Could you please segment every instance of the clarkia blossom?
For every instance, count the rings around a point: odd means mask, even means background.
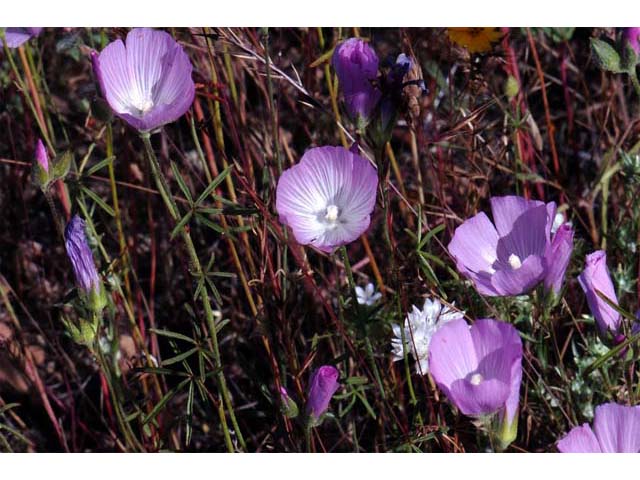
[[[555,218],[556,206],[554,202],[546,203],[516,196],[492,197],[491,204],[494,223],[482,212],[467,220],[457,228],[448,248],[456,263],[458,270],[473,282],[479,293],[490,296],[509,296],[527,293],[543,280],[547,289],[558,294],[572,253],[573,231],[569,225],[561,226],[551,240],[551,228]]]
[[[276,208],[282,223],[291,228],[298,243],[305,245],[312,245],[324,252],[332,252],[338,247],[352,242],[368,229],[370,222],[370,216],[375,206],[378,178],[375,168],[364,158],[342,147],[318,147],[307,150],[298,164],[284,171],[278,181],[276,193]]]
[[[357,123],[360,128],[366,126],[381,96],[381,91],[374,85],[378,75],[379,60],[375,52],[368,43],[358,38],[351,38],[342,42],[335,48],[332,60],[332,64],[338,77],[340,87],[343,92],[345,106],[350,117]]]
[[[334,366],[324,365],[315,370],[311,377],[308,392],[308,398],[306,408],[307,415],[315,424],[328,408],[330,400],[339,387],[338,378],[339,380],[339,372]]]
[[[431,373],[436,383],[454,405],[465,415],[476,417],[483,417],[499,413],[503,416],[508,425],[513,425],[517,417],[520,385],[522,376],[522,343],[517,331],[513,326],[507,323],[490,319],[477,320],[471,327],[461,318],[447,323],[437,330],[431,341],[429,356]]]
[[[614,403],[608,403],[596,407],[593,429],[586,423],[573,429],[557,443],[558,450],[562,453],[640,453],[640,406],[625,406]]]
[[[363,305],[369,306],[373,306],[383,295],[379,292],[375,292],[375,287],[372,283],[368,283],[364,288],[357,286],[355,288],[357,300],[358,304]]]
[[[7,43],[7,47],[12,48],[16,48],[20,46],[26,42],[33,37],[38,36],[42,30],[42,28],[28,27],[6,27],[5,30],[5,39]],[[4,44],[0,38],[0,48]]]
[[[83,219],[76,214],[68,224],[65,230],[65,245],[68,257],[72,265],[78,286],[85,294],[98,293],[101,287],[101,283],[87,239],[85,229],[85,223]]]
[[[392,353],[394,362],[404,359],[405,350],[411,353],[415,361],[415,370],[418,375],[425,375],[429,370],[429,347],[433,336],[439,328],[451,321],[463,318],[463,313],[444,305],[437,299],[433,300],[426,298],[422,310],[412,304],[412,310],[405,319],[403,327],[396,324],[392,325],[394,336],[392,340]],[[403,344],[403,333],[404,335],[404,347]]]
[[[49,160],[47,151],[41,139],[38,139],[36,146],[35,156],[36,160],[40,166],[45,172],[49,172]]]
[[[126,36],[126,45],[119,39],[111,43],[98,54],[92,53],[93,67],[103,95],[114,113],[141,132],[151,131],[178,119],[191,107],[195,93],[195,86],[191,76],[192,72],[192,64],[182,47],[167,32],[146,28],[134,28]]]
[[[595,319],[600,332],[603,336],[608,333],[615,335],[619,333],[621,325],[621,315],[603,299],[598,295],[597,290],[617,306],[618,302],[614,287],[606,264],[607,260],[605,251],[599,250],[587,255],[586,259],[585,268],[578,278],[578,280],[586,296],[591,311]]]

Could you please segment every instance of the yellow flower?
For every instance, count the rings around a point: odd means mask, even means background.
[[[486,52],[492,49],[494,44],[501,40],[504,34],[499,27],[448,27],[447,34],[450,40],[459,45],[465,48],[471,53],[479,53]]]

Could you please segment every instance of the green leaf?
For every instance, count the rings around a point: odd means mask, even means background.
[[[207,187],[198,198],[194,204],[198,205],[208,197],[212,192],[226,177],[230,172],[233,166],[229,166],[218,175]]]
[[[420,251],[433,237],[441,232],[445,229],[445,224],[443,223],[429,230],[419,243],[418,248]]]
[[[591,46],[594,54],[600,66],[603,70],[610,71],[614,73],[621,73],[625,71],[622,67],[620,56],[616,50],[608,43],[600,39],[592,38],[591,41]]]
[[[191,207],[193,207],[193,200],[191,194],[185,181],[175,163],[171,161],[171,168],[174,175],[178,184],[180,189],[185,197],[188,201]]]
[[[222,235],[229,236],[231,236],[224,228],[217,224],[212,221],[205,216],[198,213],[196,213],[196,217],[198,221],[202,223],[216,232]]]
[[[149,367],[145,367],[138,371],[150,374],[161,375],[173,375],[185,377],[190,376],[187,372],[180,371],[176,371],[164,368]]]
[[[192,216],[193,212],[189,211],[182,217],[176,226],[175,226],[170,235],[170,239],[173,240],[176,236],[177,235],[182,232],[186,225],[190,220]]]
[[[185,341],[193,344],[197,344],[193,339],[185,335],[176,332],[160,329],[151,328],[148,330],[158,335],[171,338]]]
[[[110,156],[97,163],[97,164],[91,167],[86,173],[87,177],[88,176],[92,175],[106,166],[116,158],[115,156]]]
[[[71,164],[74,158],[73,152],[69,151],[65,151],[65,152],[56,157],[53,161],[53,177],[56,179],[61,179],[65,178],[68,173],[70,169]]]
[[[82,192],[89,196],[96,204],[108,214],[113,217],[115,217],[115,213],[113,209],[108,205],[95,193],[86,187],[82,186],[81,188]]]
[[[160,412],[163,408],[173,397],[179,391],[188,383],[192,381],[188,378],[183,380],[179,385],[168,391],[158,403],[154,407],[150,413],[143,419],[142,424],[145,425],[155,418]]]
[[[200,348],[196,346],[188,350],[166,360],[163,360],[162,365],[165,366],[177,363],[182,361],[194,354],[194,353]]]
[[[194,383],[190,381],[187,400],[186,411],[186,421],[185,443],[188,447],[191,441],[192,433],[192,420],[193,414],[194,392]]]

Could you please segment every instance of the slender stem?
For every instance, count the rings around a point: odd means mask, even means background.
[[[200,297],[205,312],[205,316],[211,339],[214,356],[214,365],[219,389],[239,442],[242,448],[246,450],[246,445],[235,416],[230,396],[224,375],[213,312],[210,303],[208,288],[205,284],[201,290]],[[157,187],[168,211],[176,223],[180,221],[181,216],[164,177],[161,172],[159,164],[151,144],[149,133],[141,133],[141,137],[145,146],[146,152]],[[204,273],[190,234],[186,229],[181,229],[181,235],[190,259],[190,266],[193,270],[193,275],[203,280]],[[236,451],[230,439],[230,434],[224,410],[219,408],[219,415],[227,447],[230,452]]]
[[[99,344],[99,337],[96,338],[95,344],[91,350],[96,358],[101,371],[105,376],[110,394],[112,398],[112,402],[116,415],[118,423],[123,434],[128,448],[132,448],[138,451],[144,452],[146,450],[138,440],[125,416],[121,406],[121,400],[112,380],[112,371],[105,357]]]
[[[273,102],[274,92],[271,71],[271,61],[269,51],[269,33],[267,27],[265,38],[265,62],[267,78],[267,88],[269,99],[269,107],[271,114],[271,124],[274,146],[274,153],[276,157],[276,161],[278,173],[281,174],[283,169],[282,161],[280,153],[280,148],[278,130],[278,123],[277,112]]]
[[[113,207],[115,215],[119,243],[120,253],[123,264],[123,273],[126,293],[129,303],[132,303],[131,290],[129,279],[129,270],[130,262],[123,229],[116,184],[113,154],[113,142],[112,125],[108,122],[106,129],[106,149],[107,157],[111,158],[108,164],[108,172],[112,198]]]
[[[311,444],[311,440],[312,430],[313,428],[309,422],[305,427],[305,451],[308,453],[312,453]]]
[[[356,314],[356,318],[360,319],[360,308],[355,287],[355,283],[347,251],[344,245],[340,249],[342,255],[352,300]],[[375,359],[372,345],[365,329],[363,337],[364,337],[365,349],[373,370],[376,381],[378,384],[381,394],[383,400],[386,399],[386,396],[380,373]]]

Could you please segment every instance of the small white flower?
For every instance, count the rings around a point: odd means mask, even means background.
[[[427,373],[429,368],[428,356],[431,339],[437,329],[449,321],[462,318],[464,313],[442,305],[438,299],[430,299],[426,298],[422,311],[413,304],[412,310],[407,316],[404,323],[404,336],[406,349],[413,357],[416,362],[415,367],[416,373],[423,375]],[[392,342],[392,351],[394,362],[404,359],[404,351],[402,339],[403,333],[399,325],[393,323],[392,327],[394,335]]]
[[[362,287],[358,286],[355,287],[358,304],[362,305],[373,306],[382,296],[380,292],[375,292],[375,288],[372,283],[368,283],[364,289]]]

